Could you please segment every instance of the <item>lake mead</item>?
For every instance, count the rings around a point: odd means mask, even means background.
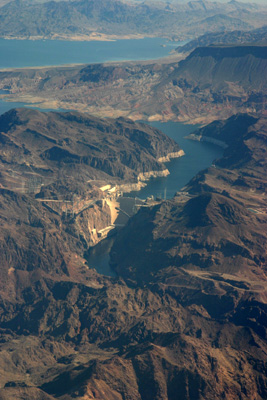
[[[128,61],[157,59],[168,56],[170,52],[180,45],[186,42],[171,42],[163,38],[145,38],[143,39],[128,39],[112,41],[82,41],[36,40],[14,40],[0,39],[0,69],[7,68],[19,68],[43,66],[49,66],[69,64],[82,64],[101,63],[113,61]]]

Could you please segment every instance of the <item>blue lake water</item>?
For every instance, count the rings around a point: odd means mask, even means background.
[[[169,55],[170,51],[174,49],[185,42],[170,42],[166,39],[162,38],[145,38],[143,39],[136,39],[118,40],[109,42],[91,41],[81,41],[77,42],[73,41],[45,40],[12,40],[0,39],[0,68],[15,68],[69,64],[76,63],[101,63],[109,61],[136,60],[145,60],[162,58]]]

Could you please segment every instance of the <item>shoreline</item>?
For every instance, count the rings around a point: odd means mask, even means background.
[[[1,68],[0,66],[0,72],[8,72],[24,70],[40,70],[44,69],[63,68],[70,68],[78,66],[89,65],[88,63],[65,63],[67,64],[49,65],[35,66],[17,67],[7,67]]]
[[[83,104],[82,107],[72,103],[67,105],[58,100],[45,100],[45,99],[32,96],[33,97],[26,95],[24,99],[23,96],[19,96],[9,97],[13,94],[2,94],[0,96],[0,103],[17,103],[17,105],[9,108],[22,107],[36,109],[45,112],[53,111],[56,112],[69,112],[74,111],[91,115],[101,118],[113,118],[115,119],[121,117],[128,118],[134,121],[143,121],[146,123],[157,121],[162,123],[175,122],[186,124],[203,126],[218,119],[224,119],[225,117],[218,114],[213,114],[202,117],[198,115],[188,118],[188,116],[176,115],[178,116],[172,115],[168,116],[159,114],[151,115],[141,114],[143,113],[133,114],[126,110],[120,110],[110,109],[97,110],[92,107],[88,107]]]
[[[75,104],[66,105],[57,100],[47,100],[38,98],[33,98],[31,103],[30,98],[24,99],[18,96],[10,99],[9,94],[0,94],[0,103],[17,103],[22,104],[10,108],[22,107],[36,109],[44,112],[48,112],[52,111],[57,112],[69,112],[74,111],[91,115],[101,118],[117,118],[122,117],[131,119],[136,122],[141,120],[147,123],[156,121],[164,123],[173,122],[179,122],[184,124],[199,125],[203,126],[219,118],[219,115],[210,115],[205,118],[199,116],[188,118],[180,116],[169,116],[157,114],[148,116],[141,113],[134,115],[127,111],[123,112],[122,110],[104,110],[100,112],[98,110],[88,109],[85,104],[81,107],[76,107]]]
[[[0,37],[0,39],[7,40],[29,40],[33,41],[40,40],[44,41],[48,40],[59,41],[69,41],[78,42],[85,41],[83,42],[90,41],[103,41],[107,42],[121,40],[141,39],[148,38],[161,38],[170,40],[169,36],[164,37],[156,35],[134,34],[112,35],[105,34],[103,33],[93,32],[90,34],[78,35],[58,34],[54,34],[50,36],[41,36],[36,35],[30,36],[4,36]]]
[[[34,66],[16,67],[0,67],[0,72],[10,72],[30,70],[38,70],[49,69],[60,68],[67,69],[81,66],[96,65],[98,64],[107,66],[110,65],[130,64],[145,65],[153,63],[162,64],[169,64],[179,62],[185,58],[185,56],[177,53],[173,53],[166,56],[154,59],[126,60],[128,59],[122,60],[106,61],[102,62],[78,63],[69,63],[49,65]]]
[[[208,136],[202,135],[197,135],[193,133],[192,133],[187,136],[186,137],[186,138],[194,141],[205,142],[211,143],[220,147],[224,149],[228,148],[228,145],[224,142],[220,140]]]

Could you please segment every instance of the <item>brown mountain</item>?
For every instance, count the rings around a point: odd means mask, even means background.
[[[266,187],[266,142],[267,133],[266,128],[266,117],[258,118],[254,115],[241,114],[232,117],[225,121],[215,121],[206,127],[200,129],[188,137],[196,140],[217,141],[221,144],[226,144],[226,148],[223,158],[216,161],[215,170],[209,171],[214,175],[223,173],[224,169],[227,169],[228,178],[221,178],[225,183],[225,187],[229,187],[233,186],[246,192],[243,196],[249,198],[254,192],[265,193]],[[255,201],[260,201],[261,196],[256,196]],[[199,186],[197,184],[195,187],[199,190]],[[192,191],[194,186],[192,183]]]
[[[46,113],[28,109],[16,109],[8,112],[0,117],[1,140],[2,145],[1,160],[5,168],[7,164],[14,170],[32,172],[41,176],[54,175],[59,173],[68,175],[73,169],[80,179],[92,179],[97,176],[113,180],[113,178],[128,180],[138,177],[139,173],[154,171],[162,171],[165,167],[156,160],[171,152],[175,152],[180,150],[178,145],[161,132],[146,125],[137,123],[121,118],[114,120],[109,119],[103,120],[75,112],[63,113],[50,112]]]
[[[266,68],[266,45],[220,45],[213,45],[206,47],[200,47],[195,50],[184,60],[180,62],[179,67],[174,73],[182,77],[187,80],[189,84],[197,81],[199,89],[203,85],[212,85],[212,92],[223,91],[228,92],[230,97],[231,86],[237,91],[239,87],[246,91],[250,89],[256,91],[265,90],[266,84],[265,76]]]
[[[172,200],[152,209],[143,209],[137,216],[133,218],[124,231],[120,233],[112,250],[112,262],[118,265],[117,270],[121,276],[137,281],[149,280],[159,270],[172,266],[199,271],[211,271],[244,277],[253,275],[252,271],[260,276],[266,274],[266,218],[261,218],[250,211],[243,205],[228,197],[213,193],[204,193],[191,199],[182,206],[179,199]],[[138,258],[135,252],[138,247]]]
[[[1,234],[8,234],[2,243],[9,248],[5,261],[1,260],[0,319],[1,323],[0,364],[0,399],[102,399],[164,400],[187,399],[265,399],[267,391],[266,370],[267,361],[266,352],[267,324],[266,311],[266,164],[262,156],[266,150],[266,119],[242,115],[215,124],[214,137],[229,142],[224,157],[192,180],[184,191],[172,199],[151,207],[143,207],[118,235],[113,248],[112,258],[119,275],[116,279],[102,276],[84,265],[81,236],[64,219],[39,203],[29,194],[21,194],[2,189],[1,205],[2,225]],[[18,143],[23,128],[16,123],[24,120],[21,116],[11,123],[6,120],[2,137]],[[241,153],[237,164],[231,156],[236,150],[235,144],[227,134],[228,130],[236,131],[237,142],[251,151],[251,157]],[[81,114],[57,115],[57,124],[64,119]],[[211,126],[198,133],[211,138]],[[51,138],[56,125],[49,124]],[[52,113],[42,118],[54,120]],[[91,222],[87,213],[83,219]],[[27,244],[29,253],[23,252]]]
[[[113,224],[114,214],[112,198],[107,202],[107,194],[100,188],[132,183],[137,184],[140,179],[140,174],[151,173],[157,174],[166,173],[166,168],[157,159],[171,152],[180,151],[179,146],[172,140],[156,129],[121,118],[117,120],[108,119],[104,120],[75,112],[67,113],[43,113],[35,110],[13,109],[0,117],[0,174],[1,232],[0,236],[1,256],[1,287],[4,291],[10,274],[39,270],[57,276],[77,274],[73,269],[76,264],[83,266],[82,258],[87,248],[101,239],[97,232]],[[118,203],[114,203],[114,207],[118,207]]]

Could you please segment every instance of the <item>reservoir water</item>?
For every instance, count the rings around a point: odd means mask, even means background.
[[[200,171],[208,167],[212,164],[213,160],[221,157],[223,152],[221,148],[210,143],[193,141],[184,138],[198,128],[198,126],[168,121],[170,122],[149,122],[150,125],[161,130],[167,135],[176,141],[184,151],[186,155],[179,158],[173,159],[169,162],[165,164],[171,174],[163,178],[155,178],[150,180],[147,186],[138,192],[131,192],[131,196],[137,197],[144,199],[152,195],[155,197],[168,198],[172,198],[176,192],[180,190]]]
[[[12,40],[0,39],[0,69],[7,68],[17,68],[41,66],[49,66],[66,64],[87,63],[101,63],[109,61],[136,60],[149,60],[161,58],[169,55],[170,51],[186,42],[171,42],[163,38],[145,38],[143,39],[133,39],[110,41],[79,41],[35,40]]]

